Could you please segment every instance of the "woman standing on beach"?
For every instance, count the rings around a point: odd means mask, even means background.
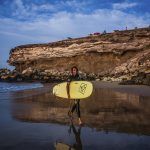
[[[78,68],[75,66],[74,65],[71,69],[71,74],[68,79],[67,88],[67,92],[69,100],[70,98],[70,82],[73,81],[77,81],[81,80],[80,77],[78,73]],[[76,111],[78,118],[79,125],[81,125],[82,124],[80,110],[80,99],[74,99],[74,102],[68,113],[69,117],[72,117],[74,111],[76,110]]]

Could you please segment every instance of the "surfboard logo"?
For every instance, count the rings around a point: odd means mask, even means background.
[[[84,95],[85,92],[87,87],[87,84],[83,83],[82,82],[79,88],[79,92]]]

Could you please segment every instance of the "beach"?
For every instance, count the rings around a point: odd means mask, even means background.
[[[118,0],[33,0],[1,0],[0,3],[0,150],[150,150],[150,11],[147,0],[140,1]]]
[[[39,83],[17,83],[13,83],[13,86],[18,87],[17,90],[11,90],[7,88],[7,91],[0,91],[0,136],[0,149],[15,149],[13,150],[22,149],[61,149],[65,148],[80,149],[110,149],[133,150],[150,149],[150,109],[149,111],[150,104],[150,87],[146,86],[130,85],[120,85],[116,82],[111,83],[109,82],[105,82],[93,81],[94,91],[90,98],[81,101],[81,116],[84,123],[82,127],[78,126],[76,114],[74,114],[73,120],[73,124],[70,123],[70,120],[67,114],[69,107],[69,101],[65,99],[57,98],[52,95],[52,88],[56,83],[47,83],[43,84]],[[6,83],[7,87],[12,87],[12,83]]]

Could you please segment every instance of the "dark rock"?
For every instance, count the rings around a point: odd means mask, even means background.
[[[150,74],[147,74],[143,72],[141,72],[136,75],[138,76],[133,76],[131,79],[131,80],[122,81],[120,84],[132,84],[145,85],[150,85]]]

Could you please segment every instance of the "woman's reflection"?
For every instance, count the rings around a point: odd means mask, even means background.
[[[58,150],[82,150],[82,142],[80,137],[81,133],[81,128],[83,127],[79,126],[78,129],[72,124],[74,123],[71,123],[69,130],[69,134],[73,133],[75,137],[75,141],[76,140],[74,144],[73,145],[69,145],[62,142],[56,142],[55,145],[55,149]]]

